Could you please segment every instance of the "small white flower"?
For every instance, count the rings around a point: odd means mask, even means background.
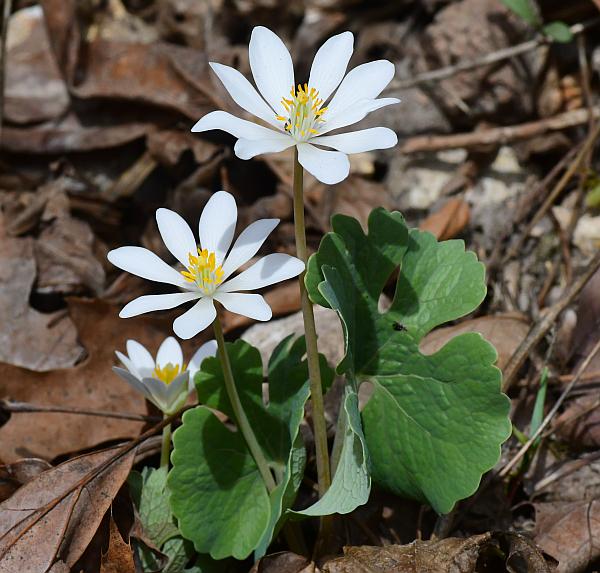
[[[353,49],[354,34],[346,32],[332,37],[321,46],[314,59],[307,84],[296,86],[292,59],[282,40],[268,28],[258,26],[253,29],[249,46],[249,57],[252,74],[260,94],[240,72],[233,68],[217,63],[209,63],[237,105],[273,127],[268,128],[221,111],[211,112],[199,120],[192,129],[195,133],[219,128],[238,138],[234,150],[239,159],[248,159],[264,153],[280,152],[296,144],[298,151],[298,158],[303,167],[324,183],[333,184],[345,179],[349,172],[348,154],[392,147],[397,143],[397,135],[389,128],[379,127],[332,135],[325,133],[354,124],[376,109],[399,102],[397,98],[377,98],[394,76],[395,66],[387,60],[379,60],[360,65],[345,74]],[[332,148],[337,151],[324,150],[315,145]]]
[[[215,300],[219,302],[229,311],[262,321],[272,318],[272,310],[261,295],[237,292],[258,289],[299,275],[304,269],[304,263],[295,257],[281,253],[273,253],[261,258],[249,268],[233,278],[228,278],[256,254],[268,236],[279,223],[279,219],[261,219],[249,225],[239,236],[228,254],[234,235],[237,219],[237,208],[233,195],[221,190],[210,198],[201,215],[199,223],[199,246],[189,226],[181,216],[170,210],[162,208],[157,210],[156,217],[160,234],[167,248],[186,269],[179,273],[147,248],[130,246],[118,248],[107,253],[109,261],[121,269],[149,280],[175,285],[184,292],[142,296],[128,303],[119,314],[122,319],[153,311],[170,309],[190,301],[197,301],[194,306],[174,321],[173,327],[176,334],[183,339],[189,339],[210,325],[216,317]]]
[[[125,368],[116,367],[112,369],[134,388],[140,392],[166,414],[174,413],[184,405],[188,395],[194,388],[193,378],[200,368],[202,362],[205,358],[216,354],[217,344],[215,340],[208,341],[195,352],[188,366],[184,364],[181,346],[173,336],[164,340],[159,349],[155,360],[147,349],[137,341],[127,340],[127,356],[116,350],[117,356]]]

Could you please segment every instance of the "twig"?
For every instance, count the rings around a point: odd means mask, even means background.
[[[600,124],[598,124],[588,136],[576,157],[562,176],[535,215],[524,230],[516,244],[511,247],[503,259],[504,263],[521,251],[523,244],[531,231],[543,217],[563,190],[579,168],[592,149],[600,133]],[[587,111],[585,110],[576,110],[579,111]]]
[[[554,43],[554,40],[545,36],[539,36],[536,38],[517,45],[501,49],[484,55],[478,58],[464,60],[453,65],[422,73],[414,77],[403,80],[397,80],[391,83],[385,92],[406,89],[417,85],[434,81],[439,81],[451,77],[461,72],[474,69],[509,59],[537,48],[542,45],[548,45]],[[600,19],[597,18],[586,22],[575,24],[570,27],[570,30],[573,35],[577,35],[589,28],[599,23]]]
[[[540,342],[547,332],[552,326],[562,311],[570,304],[600,267],[600,251],[594,257],[583,274],[573,283],[559,301],[549,308],[546,313],[530,330],[527,336],[521,343],[517,349],[513,354],[504,370],[504,374],[503,391],[507,391],[513,383],[519,370],[527,358],[531,350]]]
[[[513,458],[504,467],[498,474],[501,478],[505,477],[512,469],[516,464],[527,452],[535,441],[542,433],[557,412],[571,390],[578,381],[593,359],[600,349],[600,339],[596,344],[580,366],[574,378],[567,386],[545,418],[538,428]]]
[[[500,145],[520,140],[528,139],[539,136],[551,131],[558,131],[585,124],[590,121],[590,111],[586,109],[576,109],[559,114],[552,117],[512,126],[500,127],[471,132],[448,135],[419,136],[408,138],[400,148],[400,152],[406,154],[427,151],[439,151],[448,149],[469,148],[490,145]],[[592,118],[600,118],[600,107],[592,107]]]
[[[3,0],[3,10],[0,34],[0,142],[1,140],[4,114],[5,75],[6,73],[6,50],[8,26],[11,12],[12,12],[12,0]]]
[[[158,416],[149,416],[131,413],[125,413],[95,410],[89,410],[77,408],[38,405],[22,402],[7,400],[0,400],[0,411],[5,411],[13,413],[59,413],[112,418],[144,422],[150,422],[154,423],[162,421],[162,417]]]

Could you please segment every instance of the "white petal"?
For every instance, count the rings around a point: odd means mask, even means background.
[[[250,159],[258,155],[265,153],[275,153],[280,152],[292,146],[297,142],[289,135],[280,134],[280,137],[265,138],[258,140],[254,140],[239,138],[234,147],[234,151],[237,157],[244,160]]]
[[[219,191],[213,194],[207,203],[202,212],[199,223],[199,230],[200,244],[202,249],[207,249],[211,252],[215,252],[217,265],[222,264],[231,244],[235,230],[237,219],[237,208],[235,200],[231,194],[225,191]]]
[[[210,356],[215,356],[217,352],[217,344],[216,340],[210,340],[202,345],[194,354],[189,363],[188,368],[190,376],[190,391],[194,385],[193,381],[195,374],[199,371],[204,359]]]
[[[187,284],[182,275],[166,263],[155,254],[147,249],[141,247],[127,246],[115,249],[109,252],[107,256],[108,260],[114,265],[123,270],[149,280],[163,283],[172,284],[183,288],[187,288]]]
[[[150,400],[156,404],[158,408],[165,412],[168,408],[167,398],[168,386],[162,381],[152,377],[144,377],[142,381],[151,396]]]
[[[281,99],[288,96],[294,84],[294,73],[292,59],[286,47],[280,38],[270,30],[262,26],[258,26],[253,29],[249,45],[249,59],[252,72],[256,85],[264,98],[279,115],[286,115],[286,111],[281,103]]]
[[[272,318],[272,310],[261,295],[257,294],[243,293],[223,293],[215,293],[214,299],[220,302],[228,311],[248,317],[256,320],[267,321]]]
[[[166,413],[172,413],[184,405],[186,399],[189,392],[189,372],[187,371],[178,376],[168,385],[166,385],[166,394],[165,399],[167,408],[166,409]]]
[[[353,51],[353,44],[354,38],[352,33],[348,31],[330,38],[322,45],[316,54],[312,64],[308,85],[315,88],[319,93],[319,97],[325,101],[338,86],[343,78]]]
[[[136,341],[129,339],[126,344],[128,355],[131,361],[135,366],[141,377],[149,375],[155,368],[155,363],[154,359],[148,350],[143,345]]]
[[[156,359],[157,366],[162,367],[170,363],[174,366],[178,366],[181,368],[183,365],[183,353],[180,345],[174,337],[168,337],[163,342],[159,348]]]
[[[128,318],[153,311],[170,309],[190,301],[200,298],[201,294],[197,292],[189,292],[187,293],[175,293],[155,295],[146,295],[136,298],[125,306],[118,315],[122,318]]]
[[[328,109],[324,117],[326,120],[344,112],[358,101],[365,99],[373,99],[378,96],[393,78],[395,71],[394,64],[386,60],[379,60],[360,65],[351,70],[343,80],[334,96],[328,105]]]
[[[321,182],[328,184],[332,184],[337,183],[343,180],[348,176],[350,167],[348,157],[343,153],[336,151],[331,151],[323,150],[309,144],[304,143],[298,145],[298,159],[301,165]]]
[[[191,132],[201,132],[211,130],[222,130],[238,138],[256,139],[265,138],[270,138],[282,134],[280,132],[237,117],[227,112],[218,110],[210,113],[202,117],[192,128]]]
[[[186,267],[189,265],[188,257],[189,253],[196,254],[197,242],[188,224],[180,215],[175,212],[165,208],[159,208],[156,212],[156,218],[160,234],[166,247],[173,255],[178,260]]]
[[[244,75],[234,68],[217,63],[210,62],[210,65],[225,87],[232,98],[240,107],[277,128],[280,129],[281,123],[275,119],[276,113],[271,109]]]
[[[249,260],[256,254],[268,236],[279,223],[279,219],[262,219],[256,221],[248,226],[238,237],[233,246],[223,265],[223,280],[227,279],[232,273]]]
[[[216,316],[216,312],[212,298],[207,297],[201,299],[189,310],[174,321],[173,327],[175,332],[180,338],[185,339],[191,338],[212,324]]]
[[[328,146],[347,154],[358,153],[378,149],[384,149],[392,147],[396,145],[398,141],[397,135],[391,129],[383,127],[377,127],[368,129],[345,133],[328,136],[322,136],[311,139],[311,143]]]
[[[273,253],[262,258],[249,268],[235,277],[221,285],[217,291],[217,293],[251,290],[258,289],[299,275],[304,269],[304,263],[298,258],[282,253]]]
[[[137,378],[141,378],[141,375],[138,370],[133,363],[129,358],[119,351],[114,351],[120,361],[123,365],[133,376]]]
[[[140,380],[132,374],[126,370],[119,367],[113,367],[113,371],[129,384],[137,391],[141,393],[144,397],[150,400],[152,399],[151,394]]]
[[[343,112],[335,115],[335,117],[331,117],[323,124],[319,130],[319,135],[324,134],[333,130],[356,123],[372,112],[383,107],[401,102],[398,98],[381,98],[377,99],[368,99],[362,100],[354,104]]]

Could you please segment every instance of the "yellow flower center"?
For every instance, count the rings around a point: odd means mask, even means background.
[[[157,364],[153,372],[153,376],[157,379],[163,382],[164,384],[169,385],[180,373],[185,371],[185,365],[180,369],[180,365],[174,365],[171,363],[167,363],[165,366],[161,367]]]
[[[297,88],[292,87],[290,93],[291,98],[282,98],[281,102],[288,113],[288,116],[276,116],[277,120],[284,122],[284,129],[295,139],[299,141],[305,141],[318,133],[317,127],[320,122],[324,122],[323,115],[328,108],[322,106],[323,100],[319,98],[319,92],[313,87],[310,88],[305,82],[304,86],[298,84]]]
[[[187,282],[194,283],[204,294],[209,295],[213,294],[216,289],[223,281],[224,272],[221,265],[216,266],[216,258],[214,252],[210,252],[206,249],[202,250],[199,247],[196,254],[189,253],[187,270],[181,272]]]

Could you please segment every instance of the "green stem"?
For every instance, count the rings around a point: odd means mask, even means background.
[[[162,431],[162,443],[161,450],[160,467],[166,467],[168,470],[170,458],[171,438],[171,424],[167,424]]]
[[[214,331],[218,346],[218,351],[223,373],[226,391],[230,401],[238,428],[241,432],[252,455],[260,473],[269,492],[273,491],[276,486],[275,481],[262,450],[251,427],[247,417],[243,409],[241,401],[235,385],[230,361],[226,350],[222,327],[218,316],[213,323]]]
[[[324,409],[322,385],[317,344],[317,337],[312,303],[309,299],[304,280],[306,272],[302,272],[299,279],[302,312],[303,314],[311,395],[313,426],[314,437],[315,441],[319,496],[322,497],[329,488],[331,483],[326,423]],[[298,151],[295,147],[293,188],[294,202],[294,219],[297,256],[306,263],[308,259],[304,218],[303,175],[303,169],[298,160]]]

